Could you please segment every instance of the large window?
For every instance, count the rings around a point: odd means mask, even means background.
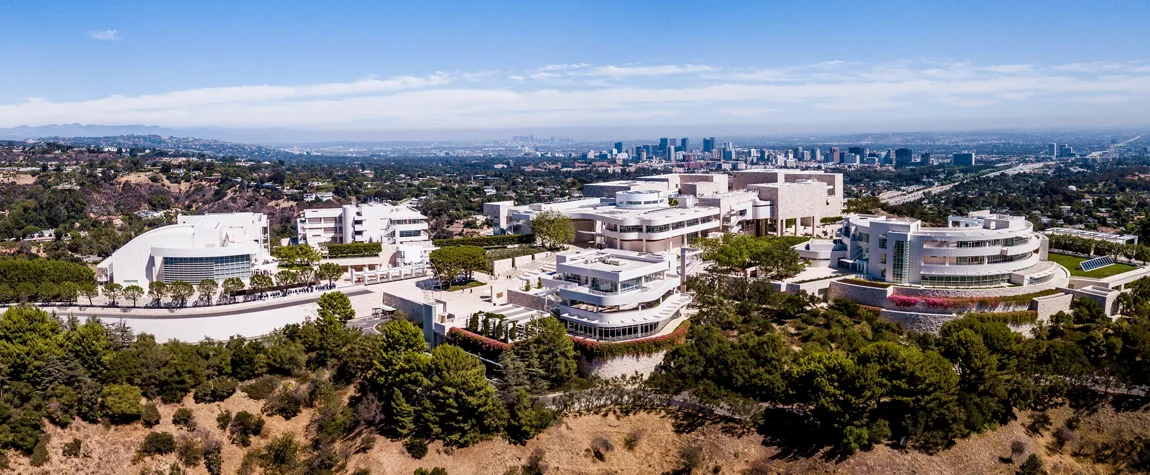
[[[1013,262],[1027,259],[1033,255],[1033,251],[1015,255],[995,255],[987,257],[987,264],[1009,262]]]
[[[163,258],[162,267],[162,280],[166,283],[181,281],[197,284],[205,279],[220,281],[232,277],[247,279],[251,276],[251,255],[243,254],[232,256],[204,257],[169,257]]]
[[[907,242],[902,240],[895,240],[892,258],[892,277],[891,281],[897,283],[907,283],[907,273],[909,265],[909,255]]]
[[[632,225],[628,226],[619,226],[618,232],[623,233],[637,233],[643,231],[643,226],[639,225]]]
[[[1030,241],[1030,236],[1022,236],[1010,238],[1003,240],[1003,246],[1016,246],[1025,244]]]
[[[417,237],[421,236],[422,231],[418,230],[400,230],[398,233],[399,237],[403,238],[406,237]]]
[[[563,320],[567,327],[567,331],[570,335],[602,341],[620,341],[646,337],[657,333],[661,328],[660,323],[648,323],[619,327],[599,327]]]
[[[923,275],[921,278],[921,283],[926,286],[943,287],[956,287],[961,288],[1001,286],[1008,283],[1010,274],[994,274],[990,275],[961,275],[957,276],[943,275]]]

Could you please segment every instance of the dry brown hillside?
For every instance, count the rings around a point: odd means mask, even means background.
[[[1027,449],[1018,460],[1036,450],[1042,455],[1051,474],[1102,474],[1114,471],[1053,451],[1053,433],[1069,417],[1069,409],[1052,411],[1052,428],[1043,435],[1029,435],[1020,421],[961,441],[953,448],[934,455],[879,447],[837,463],[819,458],[777,459],[778,449],[761,445],[761,438],[753,434],[741,437],[729,434],[716,424],[687,433],[677,433],[671,415],[645,413],[623,417],[591,415],[569,417],[524,446],[511,445],[499,438],[452,452],[435,443],[424,460],[412,460],[400,443],[380,438],[369,452],[352,454],[358,441],[344,442],[348,472],[365,467],[375,474],[408,475],[418,468],[444,467],[451,474],[503,474],[510,467],[524,464],[534,451],[542,448],[549,474],[661,474],[678,468],[683,447],[700,447],[703,459],[694,473],[744,474],[795,473],[894,474],[910,473],[970,475],[1014,473],[1018,466],[1008,462],[1012,442],[1021,441]],[[51,427],[50,463],[40,468],[29,467],[27,459],[11,455],[11,473],[48,474],[76,474],[167,473],[176,455],[155,457],[133,464],[133,455],[149,430],[137,424],[113,428],[79,422],[66,429]],[[161,405],[162,424],[150,430],[171,432],[179,437],[189,432],[171,425],[171,415],[180,407],[191,407],[202,434],[224,441],[224,474],[236,473],[246,450],[229,443],[214,422],[219,410],[259,412],[261,404],[239,393],[222,403],[193,404],[190,398],[181,405]],[[1130,437],[1130,431],[1145,432],[1150,418],[1146,412],[1116,414],[1107,409],[1083,419],[1075,438],[1064,451],[1108,437]],[[284,432],[294,432],[298,439],[307,439],[307,424],[312,414],[308,410],[289,421],[277,416],[268,416],[265,433],[253,443],[253,451]],[[64,444],[76,437],[84,441],[84,457],[67,459],[60,454]],[[590,447],[596,438],[608,440],[613,449],[605,452],[604,462],[592,457]],[[632,451],[625,448],[624,440],[631,434],[641,434]],[[201,463],[185,473],[207,473]]]

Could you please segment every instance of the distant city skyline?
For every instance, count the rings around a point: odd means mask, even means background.
[[[50,0],[8,9],[12,27],[0,31],[0,55],[14,73],[0,76],[0,128],[55,124],[150,125],[176,129],[210,128],[248,134],[256,141],[302,131],[319,139],[492,138],[536,131],[610,138],[611,129],[630,130],[615,137],[652,134],[665,136],[1013,128],[1150,126],[1150,57],[1146,57],[1148,3],[1094,4],[1067,1],[967,2],[960,6],[903,2],[764,5],[759,2],[686,2],[675,7],[675,22],[655,20],[667,8],[658,2],[592,2],[568,5],[509,2],[497,8],[466,3],[291,5],[267,2],[208,2],[184,5],[97,1],[74,5]]]

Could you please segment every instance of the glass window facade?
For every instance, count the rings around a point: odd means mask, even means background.
[[[205,279],[220,281],[231,277],[235,277],[247,280],[251,275],[251,256],[247,254],[240,255],[207,257],[164,257],[162,265],[162,281],[166,283],[181,281],[196,284]]]
[[[999,255],[987,256],[987,264],[1009,262],[1013,262],[1027,259],[1033,255],[1033,251],[1015,255],[1005,255],[1007,256]]]
[[[907,283],[907,274],[909,266],[909,253],[907,241],[899,240],[895,240],[893,245],[892,266],[892,277],[891,281],[897,283]]]
[[[647,323],[643,324],[619,327],[613,327],[605,328],[564,320],[567,327],[567,331],[570,335],[602,341],[620,341],[646,337],[657,333],[661,328],[659,323]]]
[[[978,287],[990,287],[1003,285],[1008,283],[1010,274],[994,274],[990,275],[965,275],[955,276],[933,275],[921,275],[921,283],[926,286],[967,288]]]
[[[398,233],[399,237],[419,237],[423,231],[418,230],[400,230]]]

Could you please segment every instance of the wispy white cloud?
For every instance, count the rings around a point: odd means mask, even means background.
[[[89,32],[89,37],[93,39],[105,41],[115,41],[120,39],[120,35],[118,31],[114,29],[94,31]]]
[[[591,65],[584,63],[574,63],[570,64],[556,64],[546,65],[541,67],[536,70],[540,71],[563,71],[577,69],[581,69],[589,67]]]
[[[1143,110],[1150,105],[1150,71],[1140,71],[1147,64],[1138,62],[1077,65],[933,63],[899,62],[868,64],[838,61],[774,68],[747,68],[704,65],[596,66],[581,64],[553,65],[521,71],[444,73],[286,86],[257,85],[192,89],[145,95],[116,95],[79,101],[30,100],[0,105],[0,126],[33,125],[70,122],[101,124],[141,123],[176,126],[342,128],[467,128],[556,126],[674,120],[728,120],[722,116],[760,120],[819,120],[828,117],[867,120],[880,116],[904,117],[908,114],[937,117],[959,114],[1039,115],[1038,111],[1106,113]]]
[[[621,78],[640,76],[659,76],[681,74],[706,72],[715,70],[715,66],[687,64],[685,65],[630,66],[601,66],[588,69],[582,74],[593,76],[603,76]]]
[[[744,107],[742,108],[729,108],[721,110],[718,112],[739,117],[748,118],[757,117],[780,111],[774,108],[760,108]]]

